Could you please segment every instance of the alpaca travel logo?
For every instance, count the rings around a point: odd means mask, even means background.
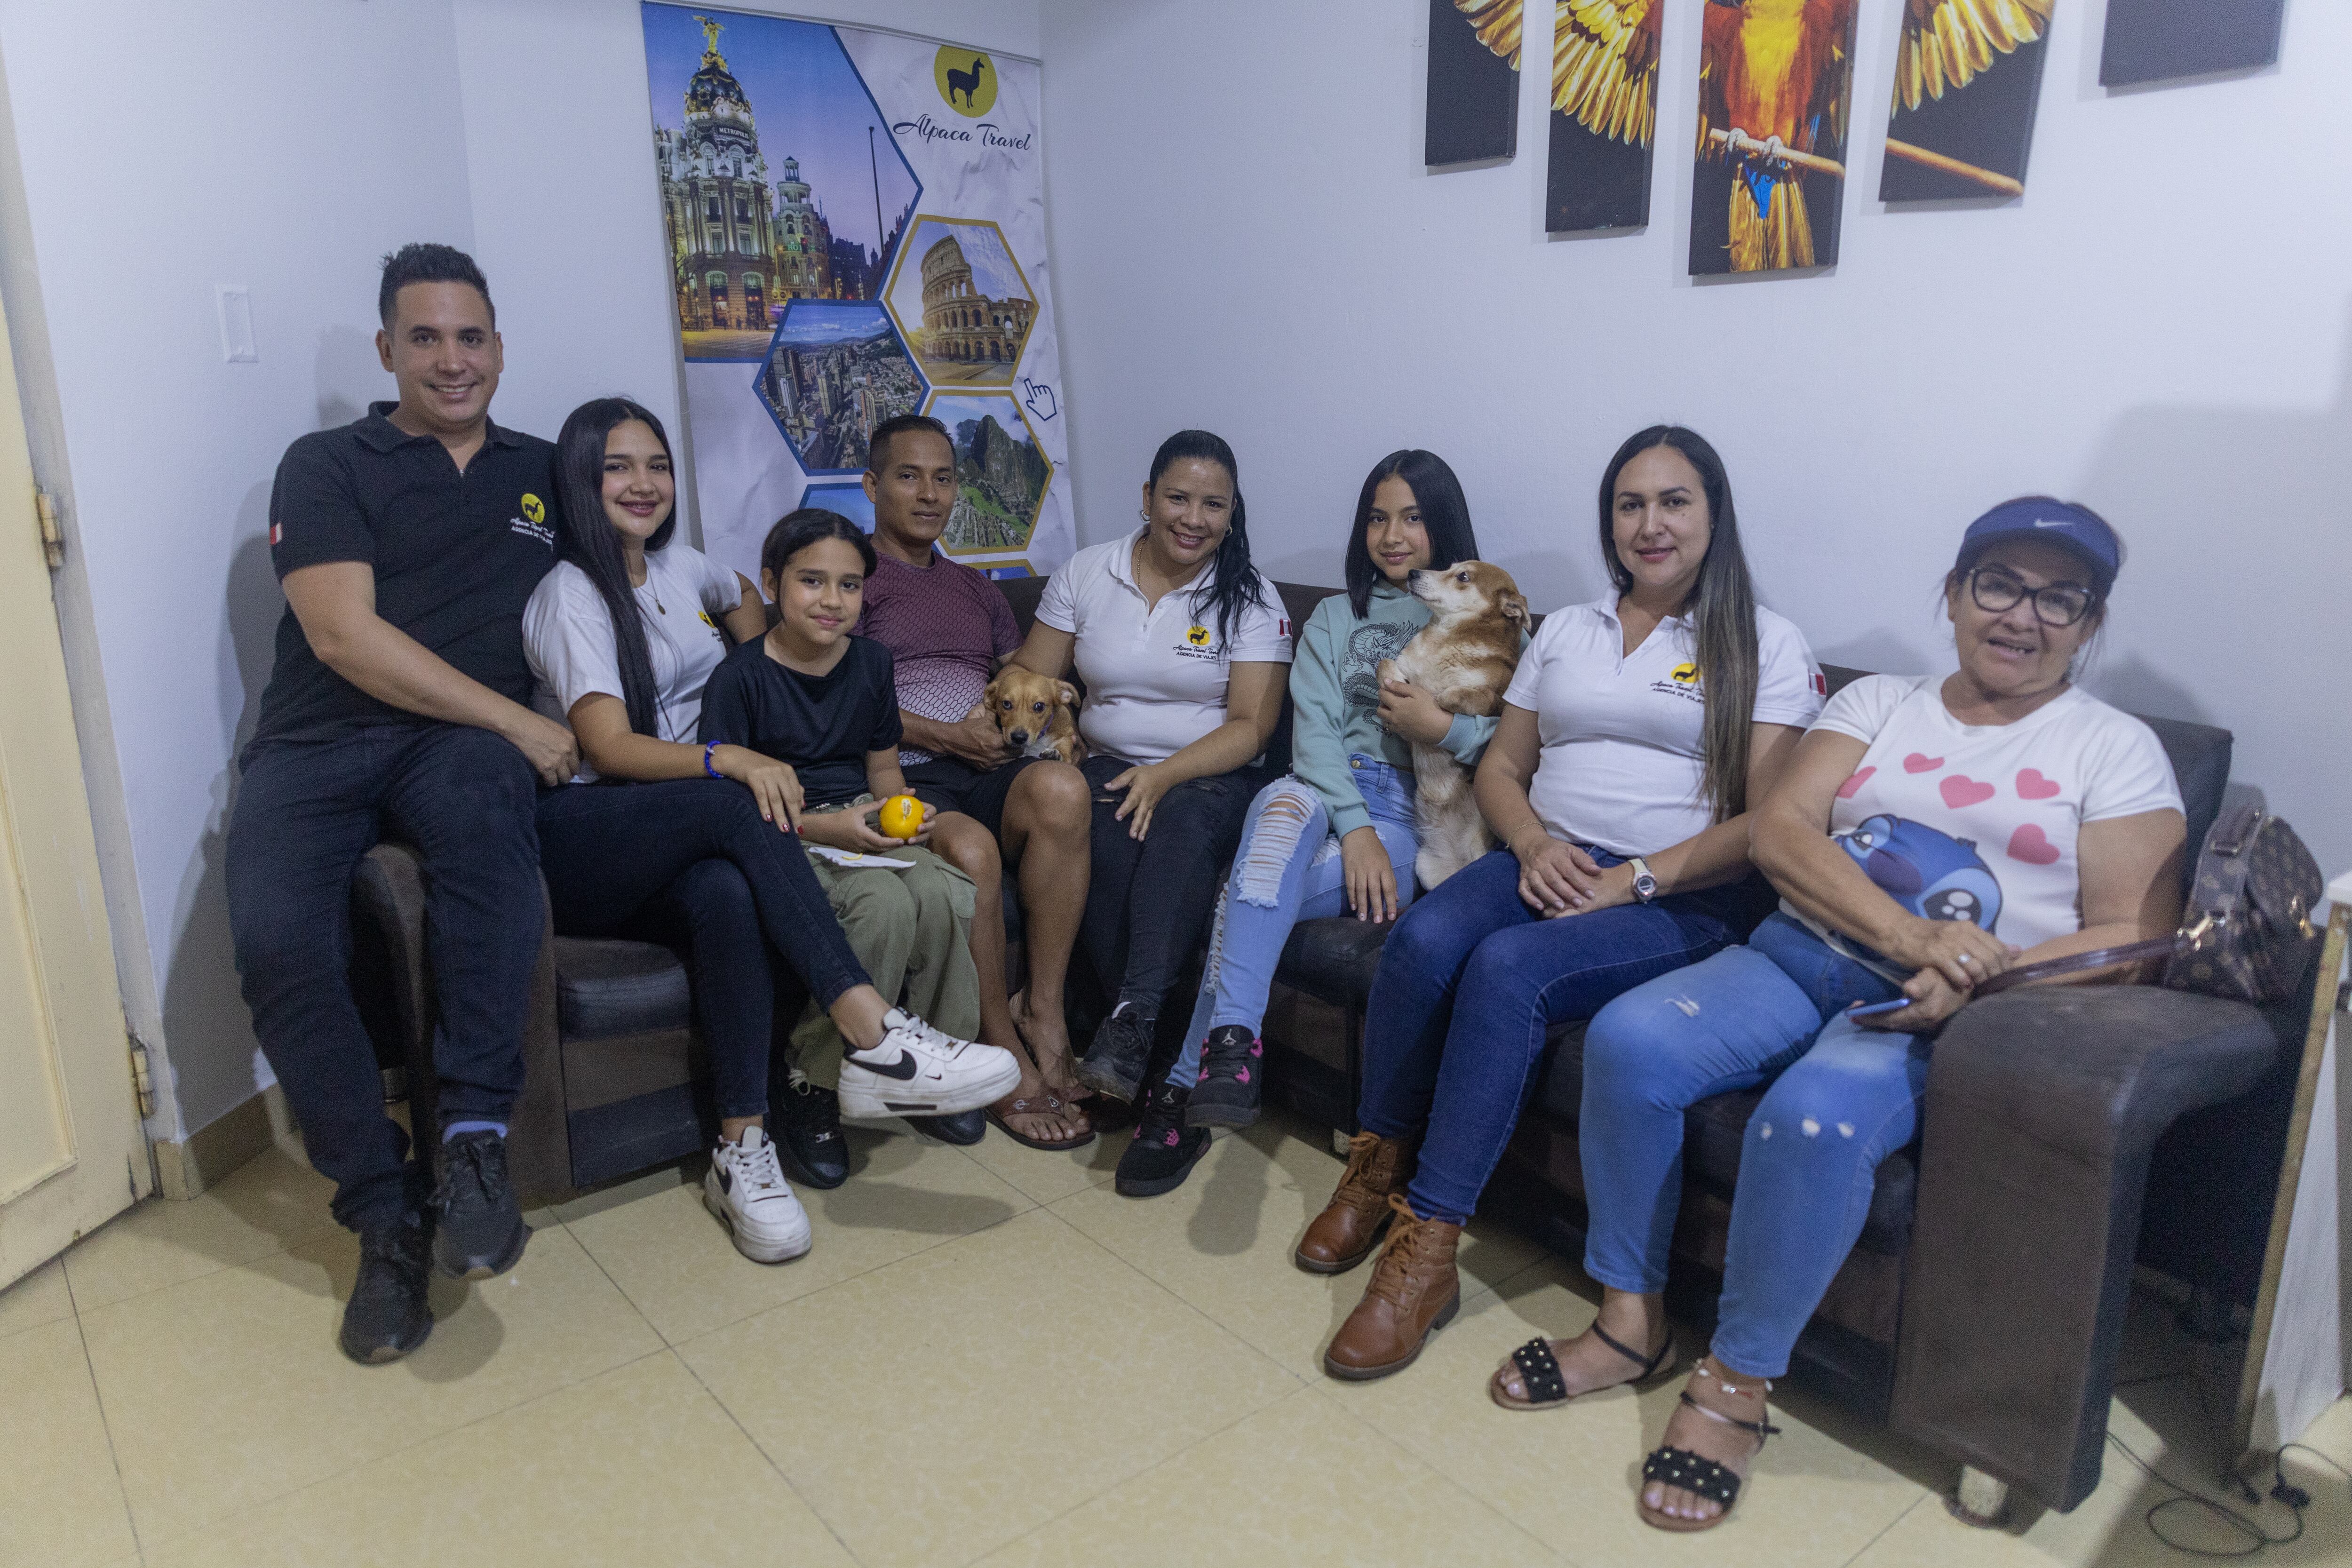
[[[995,65],[984,52],[945,45],[937,51],[934,66],[935,82],[944,102],[964,117],[977,119],[993,106],[997,94]]]

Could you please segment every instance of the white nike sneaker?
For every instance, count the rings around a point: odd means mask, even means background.
[[[885,1015],[886,1036],[874,1048],[845,1054],[837,1090],[844,1118],[869,1120],[898,1116],[951,1115],[993,1104],[1019,1084],[1019,1063],[1004,1049],[952,1037],[907,1011],[894,1008]]]
[[[730,1230],[738,1251],[757,1263],[774,1264],[798,1258],[811,1249],[813,1236],[808,1217],[782,1174],[775,1146],[759,1126],[746,1129],[737,1143],[722,1140],[715,1146],[703,1187],[704,1204]]]

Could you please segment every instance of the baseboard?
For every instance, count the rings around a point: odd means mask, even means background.
[[[184,1200],[194,1198],[212,1185],[251,1161],[294,1130],[281,1088],[274,1083],[184,1140],[159,1142],[152,1145],[159,1194],[167,1199]]]

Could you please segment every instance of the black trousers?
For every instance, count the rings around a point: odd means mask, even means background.
[[[1103,787],[1134,764],[1118,758],[1095,755],[1081,765],[1092,794],[1091,880],[1080,931],[1080,946],[1114,1005],[1134,1003],[1155,1014],[1205,937],[1226,865],[1234,852],[1250,804],[1263,781],[1263,770],[1252,766],[1179,784],[1158,802],[1147,837],[1139,843],[1129,836],[1129,822],[1113,817],[1125,795]]]
[[[386,837],[411,843],[421,852],[426,896],[426,939],[439,1008],[433,1046],[444,1118],[505,1119],[522,1086],[521,1041],[530,980],[543,940],[534,773],[513,745],[484,729],[420,721],[359,727],[325,740],[269,742],[248,751],[226,845],[226,891],[238,972],[259,1043],[290,1104],[313,1165],[337,1184],[332,1212],[355,1230],[395,1217],[403,1205],[408,1136],[383,1112],[377,1059],[349,989],[352,879],[360,858]]]
[[[751,791],[733,781],[687,779],[656,783],[568,785],[543,795],[537,811],[541,854],[557,931],[569,936],[632,938],[673,948],[687,963],[697,1018],[710,1050],[719,1115],[744,1118],[765,1113],[776,993],[771,955],[786,960],[823,1008],[869,978],[854,954],[798,836],[762,819]]]

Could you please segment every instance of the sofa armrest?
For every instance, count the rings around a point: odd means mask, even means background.
[[[2234,1098],[2252,1088],[2273,1061],[2279,1041],[2260,1012],[2244,1005],[2147,986],[2075,986],[2024,990],[1989,997],[1962,1010],[1937,1039],[1929,1075],[1913,1243],[1910,1250],[1889,1425],[2065,1510],[2078,1504],[2096,1485],[2151,1152],[2159,1135],[2181,1113]]]

